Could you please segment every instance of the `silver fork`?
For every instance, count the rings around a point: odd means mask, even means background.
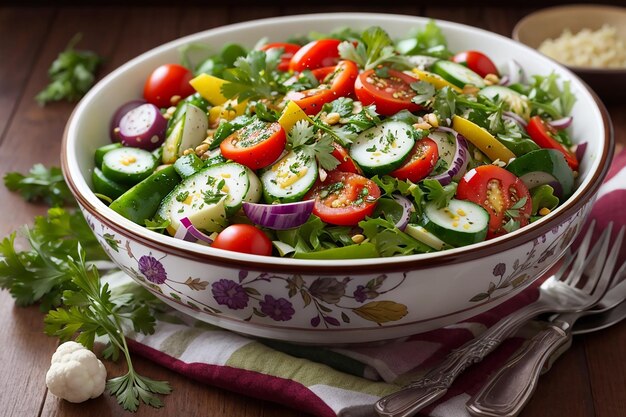
[[[602,274],[605,265],[611,264],[613,269],[621,242],[615,244],[608,260],[607,255],[612,225],[608,225],[590,252],[589,248],[595,224],[592,222],[575,256],[569,257],[557,273],[545,281],[539,288],[539,298],[534,302],[511,314],[486,331],[482,336],[467,343],[459,349],[455,350],[437,367],[428,372],[424,377],[406,386],[399,391],[382,398],[374,405],[375,411],[382,417],[406,417],[410,416],[443,396],[456,378],[470,365],[480,361],[497,347],[504,340],[518,331],[523,324],[537,315],[548,312],[558,313],[582,311],[596,304],[609,287],[612,274]],[[576,288],[584,275],[588,279],[581,290]]]

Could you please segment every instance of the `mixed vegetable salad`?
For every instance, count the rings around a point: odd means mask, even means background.
[[[381,27],[371,27],[359,33],[348,29],[325,35],[316,34],[279,43],[262,42],[251,50],[231,43],[194,67],[184,53],[184,64],[160,65],[146,79],[143,98],[122,104],[112,117],[110,131],[112,143],[95,150],[93,190],[117,212],[136,223],[177,238],[246,253],[313,259],[347,259],[427,253],[471,244],[512,232],[547,214],[573,194],[581,149],[574,151],[567,129],[573,119],[567,116],[575,101],[567,81],[558,84],[556,74],[527,76],[516,61],[494,63],[485,53],[476,51],[450,52],[438,27],[432,22],[406,38],[395,42]]]

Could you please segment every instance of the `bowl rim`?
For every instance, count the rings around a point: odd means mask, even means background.
[[[617,6],[602,4],[577,4],[561,5],[544,8],[532,12],[525,16],[516,23],[512,31],[512,39],[540,53],[538,49],[531,46],[520,39],[519,33],[522,27],[526,25],[530,21],[546,13],[558,12],[567,9],[575,9],[578,11],[600,10],[608,12],[619,12],[626,15],[626,8]],[[576,72],[584,72],[589,74],[606,75],[622,75],[626,74],[626,67],[622,68],[604,68],[585,66],[568,65],[560,62],[548,57],[558,64]]]
[[[95,204],[86,197],[74,180],[69,155],[69,135],[87,98],[96,93],[94,87],[74,109],[65,127],[61,155],[61,165],[66,182],[82,208],[111,230],[148,248],[206,264],[216,264],[244,269],[281,273],[300,273],[304,270],[312,270],[313,274],[373,273],[424,269],[461,263],[497,254],[533,241],[574,215],[594,197],[608,171],[614,148],[613,130],[607,109],[594,92],[580,78],[565,67],[557,63],[565,71],[569,78],[575,78],[593,99],[598,107],[604,129],[604,144],[596,170],[590,173],[591,178],[584,187],[577,190],[578,197],[567,201],[552,215],[531,224],[513,233],[496,238],[490,241],[446,251],[386,258],[376,258],[341,260],[306,260],[252,255],[212,248],[197,244],[186,247],[185,242],[153,232],[133,223],[110,209],[98,200]],[[106,76],[98,84],[116,76],[121,69],[151,54],[194,37],[224,30],[235,30],[254,23],[274,24],[286,21],[333,18],[368,18],[384,16],[389,19],[412,19],[419,23],[429,19],[417,16],[374,13],[318,13],[275,17],[248,21],[218,27],[173,40],[141,54]],[[446,26],[481,32],[511,42],[515,41],[498,34],[467,25],[435,19],[438,23],[442,23]],[[524,44],[518,43],[521,47],[544,58],[540,53]],[[77,168],[76,174],[82,176]]]

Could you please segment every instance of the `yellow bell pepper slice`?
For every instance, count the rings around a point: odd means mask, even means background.
[[[221,92],[221,88],[227,81],[214,76],[206,74],[200,74],[194,78],[189,82],[192,87],[205,99],[213,106],[218,106],[223,104],[228,100]]]
[[[287,105],[284,109],[278,121],[278,122],[288,134],[296,123],[301,120],[305,120],[310,121],[308,116],[297,104],[290,100]]]
[[[493,161],[498,159],[503,162],[506,163],[517,156],[512,152],[485,129],[468,120],[457,115],[454,115],[452,122],[452,128],[462,135]]]
[[[457,92],[461,93],[462,89],[450,83],[438,75],[430,72],[424,71],[417,69],[413,69],[412,72],[417,75],[420,80],[428,82],[434,85],[436,89],[441,89],[447,86]]]

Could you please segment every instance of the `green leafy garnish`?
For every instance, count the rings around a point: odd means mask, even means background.
[[[41,164],[37,164],[32,167],[26,176],[18,172],[11,172],[4,175],[4,184],[9,190],[20,193],[24,199],[31,202],[42,201],[51,206],[60,206],[74,204],[74,200],[70,191],[65,182],[60,168],[54,167],[48,169]]]
[[[20,251],[15,250],[16,232],[4,238],[0,244],[0,287],[9,291],[18,305],[24,306],[39,302],[42,310],[47,312],[52,307],[60,305],[63,291],[71,287],[71,266],[67,259],[67,254],[71,252],[80,241],[89,261],[109,260],[107,256],[93,234],[80,212],[70,213],[60,208],[51,208],[46,216],[37,216],[33,227],[23,229],[22,234],[30,245],[30,250]]]
[[[235,68],[227,69],[223,71],[223,78],[228,82],[223,85],[221,89],[222,94],[227,98],[237,98],[239,102],[250,99],[254,100],[264,98],[270,99],[278,95],[287,91],[287,87],[280,81],[280,75],[276,69],[280,61],[281,55],[281,51],[276,49],[271,49],[266,52],[257,50],[250,51],[247,56],[237,58],[234,64]]]
[[[339,45],[338,50],[341,58],[354,61],[358,65],[365,70],[374,69],[381,65],[387,64],[393,65],[402,69],[411,67],[405,57],[400,55],[396,52],[392,41],[388,34],[381,28],[377,26],[372,26],[365,30],[361,36],[361,40],[356,42],[356,47],[352,41],[344,41]]]
[[[172,387],[165,381],[158,381],[139,375],[134,369],[124,334],[122,324],[123,320],[130,320],[135,328],[149,334],[154,332],[154,318],[146,307],[139,307],[130,314],[123,314],[116,303],[112,301],[108,284],[103,284],[95,267],[87,268],[85,254],[78,243],[76,257],[65,256],[68,267],[67,273],[75,289],[68,289],[63,292],[64,307],[50,311],[44,320],[46,334],[59,337],[61,341],[71,340],[77,332],[76,340],[89,349],[93,349],[95,336],[107,336],[108,345],[104,352],[106,357],[116,359],[122,352],[126,360],[128,368],[127,374],[108,380],[106,386],[110,393],[115,396],[124,409],[135,412],[141,402],[157,408],[162,407],[163,403],[156,394],[169,394]]]
[[[398,51],[404,55],[427,55],[443,59],[447,59],[453,55],[448,49],[446,39],[434,20],[430,20],[422,30],[418,30],[409,38],[399,41],[396,46]]]
[[[445,124],[449,124],[451,119],[455,115],[456,109],[456,101],[457,95],[450,87],[446,86],[441,89],[436,93],[432,104],[433,112],[437,115],[439,120],[443,122],[448,122]]]
[[[515,204],[505,211],[505,216],[508,220],[506,224],[502,227],[509,233],[519,229],[521,225],[519,220],[517,220],[521,215],[520,211],[525,205],[527,201],[527,197],[521,197]]]
[[[456,192],[457,187],[457,183],[453,182],[443,187],[438,180],[431,179],[427,179],[421,182],[426,191],[427,200],[435,203],[438,208],[442,208],[447,207],[450,201],[454,196]]]
[[[50,84],[36,96],[36,100],[42,106],[49,102],[65,100],[70,101],[76,101],[82,97],[91,87],[96,79],[94,74],[98,66],[102,62],[102,58],[92,51],[79,51],[74,49],[75,45],[81,40],[81,34],[77,34],[70,41],[64,51],[60,53],[49,69],[48,74],[51,80]]]
[[[537,215],[542,208],[545,208],[551,211],[557,207],[559,203],[559,198],[554,195],[554,188],[547,184],[543,184],[545,185],[538,186],[530,190],[531,197],[532,207],[531,215]]]
[[[299,227],[286,230],[277,231],[276,233],[279,240],[293,247],[297,253],[306,253],[320,250],[353,245],[350,234],[351,228],[342,226],[330,226],[323,222],[319,217],[313,215],[309,217],[306,223]]]
[[[338,166],[340,162],[336,158],[331,155],[334,150],[333,144],[333,138],[327,135],[318,136],[318,130],[316,126],[310,125],[306,120],[300,120],[294,126],[288,134],[288,142],[289,148],[293,151],[301,152],[310,157],[316,158],[319,164],[323,169],[332,170]]]
[[[427,253],[433,251],[433,249],[416,240],[398,229],[395,224],[388,220],[380,218],[369,218],[358,223],[363,230],[363,233],[376,247],[381,256],[388,257],[392,256],[416,254],[417,253]]]
[[[153,219],[146,219],[145,222],[145,227],[150,230],[158,232],[162,232],[163,231],[169,226],[171,222],[170,219],[163,219],[158,216]],[[177,198],[178,200],[178,195]],[[185,199],[187,198],[186,196]]]
[[[435,87],[431,83],[424,81],[419,81],[410,84],[410,87],[415,91],[416,95],[412,98],[412,102],[422,105],[426,103],[434,97],[435,93]]]

